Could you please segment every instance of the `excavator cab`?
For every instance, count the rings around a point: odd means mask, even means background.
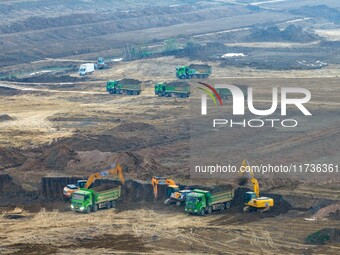
[[[179,193],[179,191],[180,191],[178,186],[176,185],[168,185],[167,194],[168,197],[171,197],[172,194]]]
[[[256,199],[256,193],[251,191],[247,192],[246,192],[244,196],[244,203],[247,204],[253,199]]]
[[[78,180],[77,182],[77,186],[80,188],[84,188],[85,184],[86,184],[87,180]]]

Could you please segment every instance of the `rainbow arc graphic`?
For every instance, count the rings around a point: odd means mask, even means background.
[[[204,86],[206,88],[199,87],[197,88],[203,91],[208,95],[210,96],[210,97],[213,101],[215,105],[217,105],[217,101],[218,100],[220,105],[222,106],[223,104],[222,100],[220,96],[214,87],[208,84],[201,82],[197,82],[200,84]],[[217,99],[216,101],[216,97]]]

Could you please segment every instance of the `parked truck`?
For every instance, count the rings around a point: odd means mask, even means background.
[[[161,97],[172,97],[170,96],[180,97],[184,98],[189,97],[190,93],[190,84],[186,82],[171,82],[169,83],[157,83],[155,86],[155,94]]]
[[[106,91],[110,93],[111,94],[120,94],[135,95],[139,95],[142,91],[143,90],[142,83],[141,81],[133,79],[123,79],[121,80],[112,80],[108,81],[106,87]]]
[[[121,195],[121,186],[112,189],[108,189],[103,191],[96,191],[93,189],[80,188],[80,189],[72,194],[71,205],[71,209],[74,211],[88,213],[92,212],[96,212],[98,209],[115,207],[117,202]]]
[[[234,189],[219,192],[215,193],[211,193],[210,191],[196,189],[190,193],[186,195],[185,212],[192,214],[197,214],[203,216],[217,210],[223,210],[230,207],[232,201],[234,197]]]
[[[86,75],[88,74],[92,74],[94,71],[94,63],[87,63],[85,64],[81,64],[78,72],[80,76]]]
[[[227,99],[225,100],[232,98],[232,94],[230,90],[226,88],[216,88],[217,93],[219,94],[222,99]],[[245,100],[247,97],[247,92],[248,94],[247,90],[248,86],[242,85],[234,85],[240,88],[243,92],[244,96],[245,94]]]
[[[180,79],[203,78],[207,78],[212,72],[212,67],[206,64],[192,64],[188,66],[177,66],[176,69],[176,77]]]

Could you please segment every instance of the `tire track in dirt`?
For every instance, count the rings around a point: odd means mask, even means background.
[[[340,134],[340,130],[337,125],[336,127],[332,127],[323,129],[316,131],[309,132],[305,134],[297,136],[295,136],[284,141],[277,142],[264,147],[261,149],[259,149],[259,153],[264,154],[276,152],[284,149],[288,149],[293,147],[296,146],[301,146],[301,145],[310,143],[315,141],[318,140],[330,137],[335,137]]]

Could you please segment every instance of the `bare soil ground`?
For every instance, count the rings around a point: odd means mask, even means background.
[[[183,214],[183,208],[167,207],[160,203],[122,201],[117,209],[99,211],[89,215],[72,213],[67,202],[37,199],[41,178],[49,177],[87,176],[116,162],[123,166],[126,177],[149,181],[152,175],[169,176],[184,185],[201,185],[230,184],[238,188],[238,179],[224,179],[212,180],[190,179],[190,102],[199,101],[200,95],[196,80],[189,81],[193,87],[190,99],[172,98],[161,98],[154,95],[153,85],[157,82],[175,80],[175,66],[191,63],[212,65],[213,75],[204,82],[211,84],[222,83],[252,86],[256,90],[255,101],[258,107],[268,108],[271,87],[289,86],[310,89],[313,99],[306,105],[312,113],[313,122],[303,118],[295,111],[293,115],[302,125],[290,132],[281,128],[263,129],[255,133],[250,129],[218,130],[228,142],[223,159],[237,166],[245,158],[256,164],[262,160],[272,164],[299,163],[339,163],[339,113],[340,99],[338,45],[339,38],[337,25],[323,17],[292,14],[291,9],[307,5],[310,1],[198,1],[194,3],[173,0],[153,2],[151,6],[149,1],[80,1],[51,1],[11,0],[0,3],[0,78],[6,77],[6,81],[0,81],[0,174],[0,191],[0,226],[0,254],[196,254],[340,254],[340,245],[335,242],[322,245],[305,244],[305,237],[323,228],[339,228],[339,175],[325,175],[316,179],[299,176],[288,178],[260,178],[261,192],[285,201],[286,206],[268,214],[243,214],[241,205],[225,212],[199,217]],[[123,57],[126,46],[153,48],[165,48],[164,40],[176,38],[181,48],[187,42],[212,43],[218,42],[229,47],[225,52],[215,51],[210,55],[195,59],[164,56],[111,63],[111,69],[97,71],[91,76],[79,77],[76,71],[80,63],[93,62],[100,56],[110,59]],[[313,42],[299,43],[288,41],[249,42],[243,40],[256,27],[276,26],[283,28],[290,24],[299,24],[325,38]],[[282,60],[287,57],[289,61],[303,60],[307,55],[315,62],[326,59],[328,66],[314,70],[272,70],[251,68],[256,61]],[[105,90],[106,80],[124,78],[143,80],[146,89],[138,96],[110,95]],[[243,53],[253,56],[241,69],[219,58],[226,53]],[[339,9],[339,0],[327,0],[323,3]],[[230,110],[232,105],[230,100],[225,106]],[[203,138],[198,136],[191,138],[198,141]],[[54,193],[53,189],[42,192]]]

